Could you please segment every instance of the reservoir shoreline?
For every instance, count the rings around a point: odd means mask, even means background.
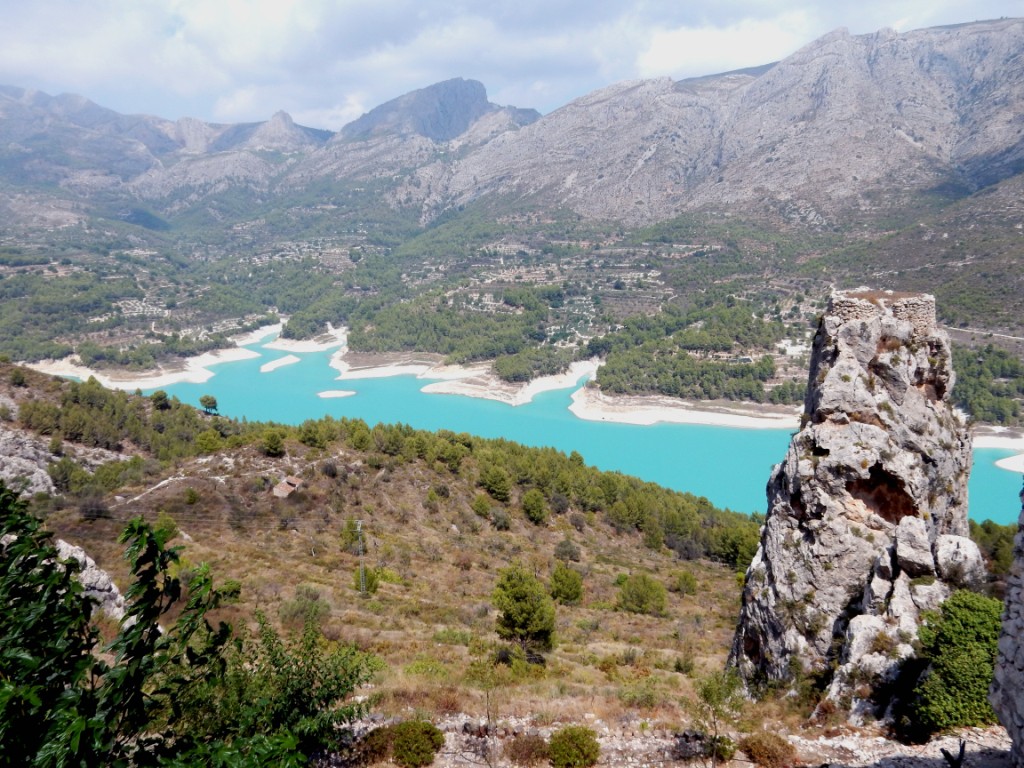
[[[66,360],[32,366],[41,371],[83,379],[95,374],[105,385],[148,393],[162,388],[171,396],[195,404],[204,393],[217,397],[223,414],[239,418],[295,424],[324,416],[358,418],[370,423],[402,423],[431,431],[446,429],[582,454],[589,465],[630,475],[709,498],[715,505],[745,512],[764,511],[764,483],[798,425],[798,408],[728,401],[694,403],[665,397],[609,395],[584,383],[593,377],[598,361],[579,361],[569,373],[517,385],[497,381],[486,365],[448,366],[440,355],[352,353],[347,347],[345,330],[340,329],[311,342],[277,339],[281,327],[273,325],[234,339],[238,346],[144,373],[94,371]],[[975,461],[970,502],[972,519],[1017,520],[1020,470],[1004,462],[1024,453],[1024,442],[1018,430],[992,426],[974,429]]]

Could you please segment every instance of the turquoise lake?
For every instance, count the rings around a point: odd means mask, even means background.
[[[329,367],[330,352],[296,354],[301,361],[262,373],[260,367],[289,353],[263,349],[258,343],[249,347],[262,357],[212,366],[215,375],[204,384],[178,384],[162,388],[169,394],[195,406],[203,393],[216,397],[221,415],[291,424],[326,415],[364,419],[368,424],[400,422],[426,430],[448,429],[488,437],[502,437],[532,446],[552,446],[566,452],[577,450],[590,465],[634,475],[674,489],[705,496],[716,505],[743,512],[765,512],[765,487],[773,464],[783,459],[791,434],[790,430],[733,428],[667,424],[640,426],[580,420],[568,410],[574,388],[542,393],[530,403],[515,407],[494,401],[455,395],[424,394],[419,390],[430,381],[409,376],[337,381],[337,371]],[[1017,522],[1021,476],[995,467],[995,461],[1014,454],[1011,450],[979,449],[974,451],[974,468],[969,482],[970,516],[978,521],[988,519],[1004,524]],[[322,390],[355,390],[356,396],[326,399],[317,396]]]

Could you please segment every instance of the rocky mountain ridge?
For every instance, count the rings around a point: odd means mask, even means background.
[[[666,79],[620,83],[588,94],[541,118],[533,111],[490,104],[482,84],[457,78],[407,94],[377,108],[333,134],[299,126],[281,112],[265,123],[235,126],[117,114],[76,96],[51,96],[9,87],[0,88],[0,181],[16,189],[59,189],[88,205],[100,194],[147,206],[157,215],[172,218],[219,194],[258,194],[265,205],[325,183],[381,181],[388,206],[416,212],[422,222],[474,201],[510,199],[545,208],[563,207],[589,218],[609,218],[632,224],[660,221],[687,210],[749,211],[818,228],[901,209],[921,195],[963,196],[1024,170],[1024,141],[1019,116],[1024,113],[1024,19],[1005,19],[896,34],[888,30],[858,37],[837,29],[774,65],[676,82]]]
[[[814,675],[835,664],[827,698],[858,717],[882,717],[890,701],[875,701],[876,684],[892,682],[902,661],[912,654],[922,611],[937,608],[955,588],[981,583],[986,572],[978,547],[967,536],[967,483],[971,462],[969,433],[947,398],[954,381],[948,337],[936,327],[933,297],[865,291],[834,293],[815,336],[803,428],[794,436],[784,461],[777,465],[768,484],[768,510],[758,551],[746,573],[741,614],[730,657],[748,682],[791,681],[800,669]]]

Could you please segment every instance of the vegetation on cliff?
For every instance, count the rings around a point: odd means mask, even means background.
[[[191,571],[187,586],[176,574],[182,565],[179,550],[166,547],[171,529],[154,529],[137,518],[122,533],[132,578],[126,593],[128,608],[113,639],[104,645],[92,620],[93,604],[76,577],[78,566],[74,560],[61,560],[51,540],[12,492],[0,483],[0,595],[7,607],[0,618],[0,746],[6,764],[44,767],[75,764],[120,766],[213,764],[229,766],[303,765],[311,750],[336,747],[343,727],[365,711],[365,705],[349,699],[379,665],[373,658],[348,645],[327,644],[311,621],[299,637],[284,640],[260,617],[258,636],[232,638],[231,628],[222,622],[215,630],[207,618],[230,594],[215,588],[205,568]]]

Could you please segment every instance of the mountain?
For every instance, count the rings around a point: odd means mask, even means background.
[[[1024,182],[1024,19],[1006,19],[907,32],[854,35],[838,29],[774,64],[680,81],[665,78],[617,83],[587,94],[540,118],[534,110],[493,104],[479,82],[456,78],[397,97],[334,132],[305,128],[280,111],[268,121],[234,125],[116,113],[75,95],[52,96],[12,87],[0,87],[0,262],[39,274],[9,288],[14,299],[51,287],[66,296],[74,281],[47,282],[44,272],[64,260],[93,274],[100,300],[81,304],[91,342],[123,351],[141,342],[140,334],[179,334],[202,341],[213,327],[240,327],[272,311],[290,315],[289,335],[313,335],[327,323],[348,324],[358,308],[368,326],[377,326],[379,309],[471,275],[496,258],[485,282],[503,292],[502,257],[561,264],[562,278],[586,305],[578,315],[568,307],[529,343],[591,338],[628,316],[702,301],[709,285],[796,321],[814,313],[813,296],[824,296],[830,284],[872,284],[936,294],[944,324],[1002,333],[999,343],[1017,343],[1024,314],[1024,276],[1017,267],[1023,229],[1018,192]],[[31,302],[0,314],[0,344],[18,359],[37,359],[60,334],[54,354],[81,345],[80,324],[61,330]],[[103,259],[138,249],[130,283],[111,285]],[[227,298],[209,289],[211,279],[220,286],[247,284]],[[119,302],[143,293],[147,306],[126,311]],[[305,258],[317,259],[317,269],[289,269]],[[216,262],[206,273],[183,265]],[[154,271],[150,253],[167,256]],[[154,327],[145,312],[168,318]]]
[[[1024,105],[1024,20],[1005,20],[897,34],[890,31],[856,37],[838,29],[776,64],[757,69],[674,82],[667,79],[616,84],[576,100],[518,133],[503,135],[453,168],[444,193],[460,204],[486,194],[531,194],[594,217],[609,216],[635,222],[661,220],[685,209],[772,209],[813,224],[836,223],[839,212],[859,214],[904,205],[912,193],[952,189],[964,195],[1024,170],[1024,146],[1017,119]]]
[[[504,111],[507,117],[519,125],[525,125],[540,119],[540,114],[532,109],[503,108],[488,101],[484,86],[476,81],[456,78],[405,94],[380,106],[340,129],[340,138],[347,140],[363,139],[375,134],[394,133],[401,135],[415,134],[437,142],[450,141],[465,133],[474,123],[489,113]]]
[[[52,97],[11,87],[0,88],[0,168],[7,185],[57,185],[78,195],[87,206],[96,189],[137,200],[172,218],[213,195],[235,190],[272,194],[279,205],[312,186],[388,179],[383,199],[392,207],[413,210],[423,222],[476,201],[520,200],[539,208],[562,207],[589,218],[636,224],[658,222],[688,210],[744,212],[811,227],[841,227],[921,207],[928,200],[961,198],[1024,171],[1024,141],[1018,124],[1024,105],[1024,19],[1007,19],[898,33],[887,30],[859,37],[838,29],[776,63],[757,68],[679,81],[664,79],[617,83],[582,97],[542,118],[534,111],[491,104],[481,83],[454,78],[385,102],[334,134],[294,125],[282,112],[266,123],[231,125],[120,115],[77,96]]]

